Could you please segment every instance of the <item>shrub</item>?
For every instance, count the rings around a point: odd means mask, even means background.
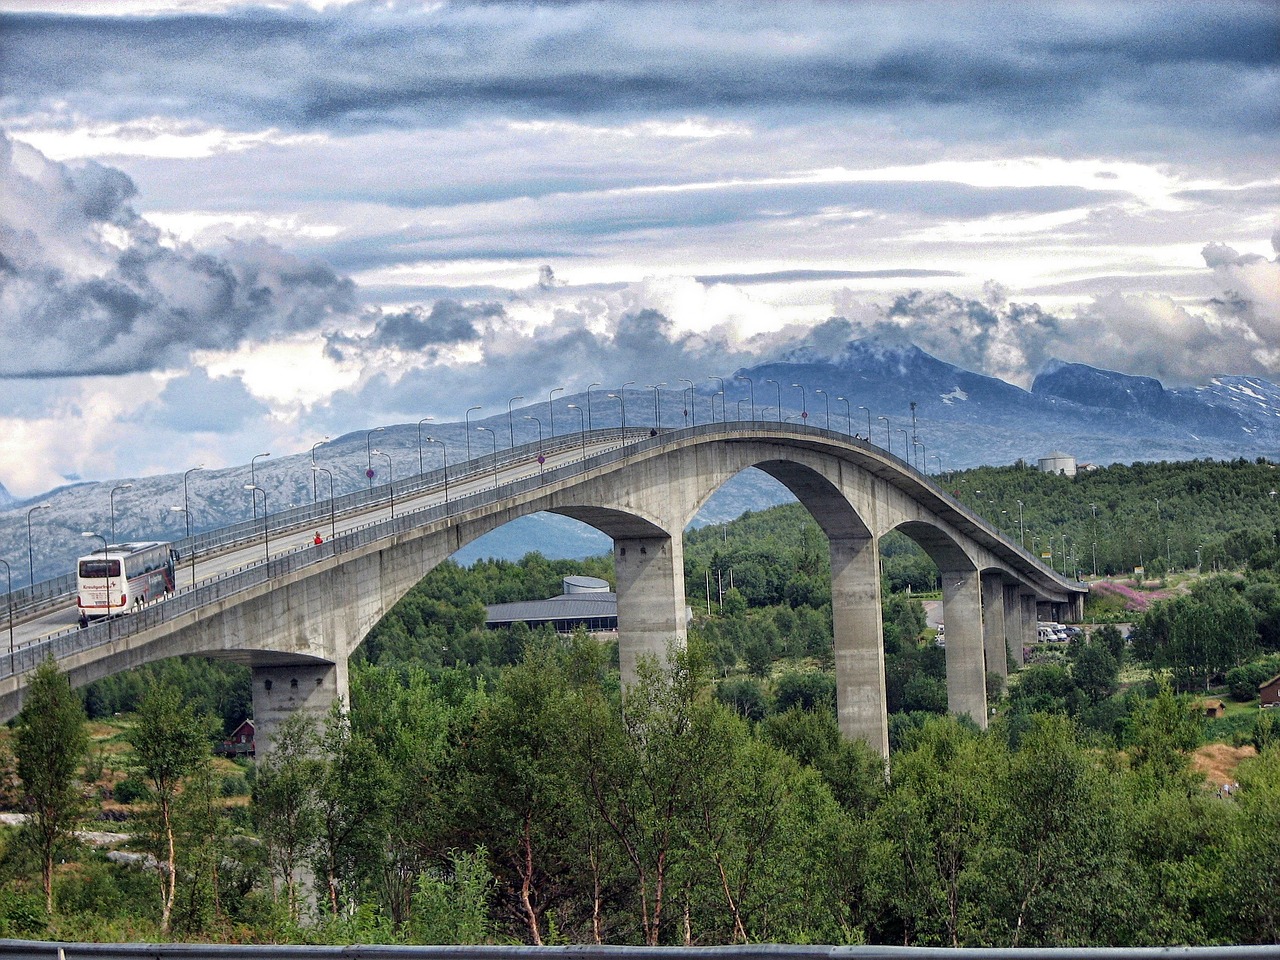
[[[148,789],[141,779],[131,775],[121,780],[113,789],[113,795],[116,801],[123,804],[131,804],[148,796]]]
[[[1280,655],[1271,655],[1234,668],[1227,672],[1226,681],[1231,698],[1239,702],[1246,702],[1258,697],[1258,687],[1267,680],[1280,673]]]

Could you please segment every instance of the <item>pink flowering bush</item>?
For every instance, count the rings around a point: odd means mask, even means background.
[[[1155,601],[1168,599],[1171,595],[1166,591],[1150,591],[1137,589],[1128,581],[1111,581],[1103,580],[1092,583],[1090,601],[1102,611],[1120,611],[1143,614]]]

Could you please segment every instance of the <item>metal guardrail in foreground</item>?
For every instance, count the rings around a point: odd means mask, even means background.
[[[567,946],[540,947],[518,946],[354,946],[56,943],[0,939],[0,957],[47,958],[51,960],[134,960],[138,958],[197,960],[227,960],[341,958],[345,960],[591,960],[969,960],[978,956],[984,960],[1199,960],[1258,960],[1280,956],[1280,946],[985,948],[953,948],[881,946],[797,946],[769,944],[690,948],[686,947]]]

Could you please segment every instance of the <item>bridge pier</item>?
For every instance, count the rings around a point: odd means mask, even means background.
[[[288,718],[300,712],[311,718],[319,728],[323,725],[334,702],[340,699],[349,704],[348,669],[344,658],[340,663],[313,661],[277,665],[257,666],[252,667],[252,685],[256,757],[259,761],[271,752],[273,739],[281,726]]]
[[[959,569],[941,569],[944,620],[946,627],[946,660],[948,708],[952,714],[967,714],[984,730],[988,725],[985,673],[981,576],[975,568]]]
[[[999,574],[989,574],[981,578],[981,607],[984,648],[985,672],[998,674],[1002,679],[1008,679],[1007,630],[1003,581]]]
[[[831,586],[838,724],[841,732],[846,738],[863,740],[887,758],[889,754],[884,654],[878,543],[875,537],[830,538]]]
[[[1033,594],[1020,593],[1022,613],[1022,638],[1024,646],[1035,643],[1038,639],[1037,597]]]
[[[1018,584],[1004,582],[1002,601],[1004,612],[1006,640],[1006,663],[1012,663],[1020,667],[1022,663],[1022,648],[1025,641],[1022,613]]]
[[[638,681],[637,664],[643,656],[653,656],[660,662],[665,660],[670,644],[683,648],[687,635],[687,619],[684,583],[683,545],[679,537],[618,538],[614,540],[615,573],[617,584],[618,639],[621,685],[624,692]]]

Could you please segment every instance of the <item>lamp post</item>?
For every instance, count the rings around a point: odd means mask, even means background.
[[[469,416],[472,411],[481,409],[481,405],[473,405],[466,410],[464,414],[464,432],[466,444],[466,458],[469,463],[472,458],[470,440],[470,433]]]
[[[805,389],[803,385],[798,383],[793,383],[792,386],[798,388],[802,395],[802,408],[801,419],[805,426],[807,424],[808,415],[807,406],[807,397]]]
[[[942,459],[939,454],[932,454],[928,456],[932,456],[938,463],[938,470],[936,475],[940,476],[944,471]]]
[[[512,412],[512,405],[515,400],[521,400],[526,399],[522,396],[516,396],[509,399],[508,404],[509,441],[510,447],[514,449],[513,415]]]
[[[111,628],[110,618],[111,608],[110,577],[108,546],[106,538],[93,532],[83,531],[81,537],[96,538],[102,542],[103,558],[103,600],[105,607],[108,626],[108,635],[110,638]]]
[[[866,437],[869,443],[871,440],[872,424],[871,420],[872,418],[872,414],[868,406],[860,405],[859,404],[858,409],[865,411],[867,418],[867,433]],[[845,404],[849,404],[847,400]]]
[[[447,447],[443,441],[433,437],[428,436],[425,440],[429,443],[439,443],[442,448],[443,467],[444,489],[445,502],[447,505],[449,497],[448,481]]]
[[[255,465],[257,459],[262,458],[269,457],[271,453],[268,452],[255,455],[251,458],[251,485],[256,486],[256,478]],[[256,521],[256,497],[251,496],[253,507],[253,517]],[[265,511],[265,503],[264,508]]]
[[[736,417],[738,421],[742,421],[741,408],[741,403],[748,402],[746,398],[742,398],[737,401]]]
[[[886,434],[886,451],[892,455],[891,440],[891,431],[889,419],[885,416],[877,416],[877,420],[881,420],[885,422]]]
[[[385,458],[388,463],[388,483],[390,507],[390,515],[393,520],[395,516],[394,507],[394,482],[392,460],[389,454],[375,448],[371,453],[375,456],[380,456]]]
[[[1019,509],[1018,516],[1019,520],[1020,544],[1025,550],[1025,532],[1023,520],[1023,510],[1024,504],[1022,500],[1019,498],[1016,502]]]
[[[753,382],[751,378],[744,375],[736,375],[735,380],[743,380],[748,383],[751,415],[751,421],[755,422],[755,414],[754,393]],[[741,419],[740,412],[739,413],[739,419]]]
[[[782,409],[780,385],[777,381],[767,377],[764,382],[774,384],[776,389],[777,396],[778,418],[778,422],[782,423]]]
[[[33,513],[37,511],[51,509],[49,504],[40,504],[29,509],[27,513],[28,541],[29,567],[29,580],[31,585],[34,585],[33,551],[32,523],[31,518]]]
[[[622,408],[622,418],[623,430],[625,434],[625,391],[627,386],[632,385],[637,381],[626,381],[621,387],[618,392],[618,396],[621,398]]]
[[[601,386],[601,382],[593,382],[588,385],[586,392],[587,404],[587,429],[593,429],[591,401],[591,388],[597,386]]]
[[[331,541],[336,539],[336,525],[335,506],[334,483],[333,475],[331,471],[325,468],[313,467],[313,484],[315,483],[315,474],[322,473],[326,475],[329,483],[330,497]]]
[[[917,469],[922,469],[927,476],[927,451],[925,445],[917,439],[913,439],[913,446],[919,448],[919,454],[917,458]]]
[[[253,484],[243,486],[245,489],[250,491],[256,506],[256,493],[261,492],[263,496],[264,506],[263,505],[264,528],[264,552],[266,561],[269,563],[269,520],[266,490]]]
[[[493,445],[493,473],[495,486],[495,490],[499,483],[496,433],[489,428],[482,426],[477,426],[477,432],[490,432]]]
[[[693,418],[692,426],[696,426],[696,411],[693,381],[685,378],[678,378],[679,382],[688,384],[688,390],[690,398],[688,405],[684,407],[685,421],[685,427],[689,426],[689,415],[692,410]],[[684,393],[682,389],[682,402]]]
[[[320,441],[312,444],[310,451],[311,461],[311,465],[313,472],[313,505],[318,501],[318,492],[316,484],[315,470],[317,466],[315,456],[315,452],[318,446],[328,442],[330,437],[326,436]]]
[[[580,421],[581,446],[584,460],[586,456],[586,448],[585,435],[586,429],[585,424],[585,420],[582,408],[578,404],[569,403],[566,408],[577,410]]]
[[[10,566],[6,559],[0,558],[0,564],[3,564],[6,570],[7,582],[7,590],[6,594],[10,663],[10,671],[14,673],[13,661],[15,649],[14,640],[13,608],[12,597],[12,576]]]
[[[433,421],[434,417],[429,416],[422,419],[417,422],[417,436],[419,459],[419,476],[425,473],[423,454],[423,447],[422,424]]]
[[[543,471],[543,463],[546,459],[543,455],[543,422],[536,417],[526,415],[524,420],[531,420],[538,424],[538,473],[539,477]]]
[[[127,483],[113,486],[109,494],[111,537],[112,543],[116,542],[114,498],[115,493],[119,490],[132,489],[133,483]]]
[[[724,406],[724,378],[716,376],[710,376],[706,379],[717,380],[719,387],[718,394],[721,398],[721,415],[722,421],[727,420],[727,416]],[[711,421],[715,423],[715,406],[714,399],[716,395],[714,393],[711,399]]]
[[[824,428],[830,430],[830,401],[829,396],[824,389],[816,388],[814,393],[820,394],[824,397],[825,409],[825,413]]]
[[[660,387],[666,385],[664,381],[663,383],[651,384],[645,386],[655,391],[654,407],[655,411],[655,428],[661,431],[660,396]]]
[[[553,401],[555,392],[564,392],[564,387],[556,387],[550,389],[548,394],[549,416],[549,431],[553,440],[556,437],[554,425],[554,408]]]
[[[620,439],[625,433],[625,404],[620,396],[614,393],[610,393],[606,395],[610,398],[619,400],[621,413]]]
[[[904,452],[903,459],[910,461],[912,453],[910,447],[910,438],[908,432],[904,429],[900,428],[896,431],[902,434],[904,438],[903,442]]]

